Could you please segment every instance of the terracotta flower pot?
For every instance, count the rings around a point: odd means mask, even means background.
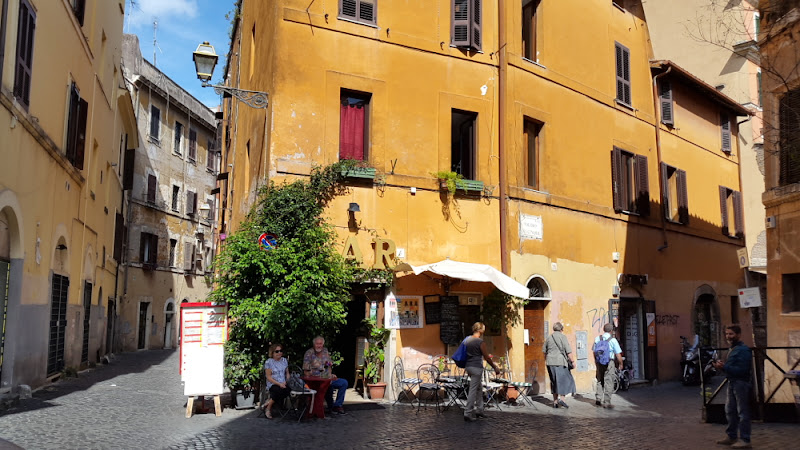
[[[377,383],[368,383],[367,385],[369,393],[370,398],[374,400],[379,399],[384,399],[385,391],[387,384],[382,382]]]

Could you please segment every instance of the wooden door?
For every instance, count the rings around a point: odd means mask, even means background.
[[[545,389],[545,380],[546,370],[544,353],[542,352],[545,338],[544,327],[544,302],[532,301],[525,306],[524,313],[524,326],[527,331],[529,341],[525,343],[525,367],[526,381],[534,382],[533,393],[536,394],[543,393]]]

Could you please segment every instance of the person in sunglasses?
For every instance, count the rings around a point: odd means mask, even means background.
[[[287,360],[283,356],[283,345],[275,343],[269,349],[269,357],[265,363],[264,367],[266,375],[267,384],[267,388],[270,394],[270,398],[264,407],[264,411],[266,418],[271,419],[273,418],[271,410],[272,406],[277,402],[282,402],[290,394],[291,390],[287,384],[289,373]]]

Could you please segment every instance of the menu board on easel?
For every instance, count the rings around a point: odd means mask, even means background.
[[[219,305],[208,302],[180,304],[181,324],[180,369],[181,379],[184,383],[184,396],[218,395],[223,393],[223,384],[224,344],[227,339],[228,332],[227,315],[227,304]]]

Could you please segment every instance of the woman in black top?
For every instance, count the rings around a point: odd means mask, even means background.
[[[500,369],[491,359],[486,348],[486,345],[482,338],[485,331],[485,325],[480,322],[476,322],[472,327],[473,334],[466,338],[464,342],[467,350],[467,360],[465,369],[470,378],[469,392],[464,417],[464,421],[475,421],[477,417],[481,418],[485,417],[484,412],[484,406],[482,390],[483,360],[487,361],[494,369],[496,374],[500,374]]]

